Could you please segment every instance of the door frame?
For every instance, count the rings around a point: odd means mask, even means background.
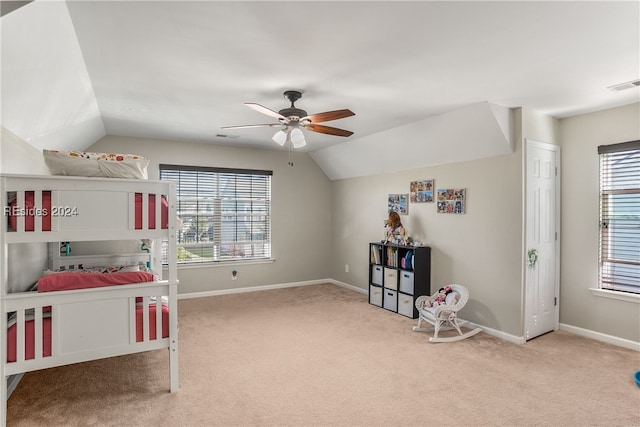
[[[521,334],[523,342],[526,342],[526,306],[527,300],[526,296],[527,276],[527,232],[528,228],[527,219],[528,151],[528,147],[531,146],[555,152],[556,171],[555,186],[555,202],[556,206],[555,215],[555,225],[557,236],[555,243],[555,267],[554,290],[557,300],[554,309],[554,331],[559,330],[559,310],[561,301],[560,296],[560,271],[561,225],[561,154],[559,145],[552,144],[529,138],[524,138],[523,157],[522,206],[522,257],[521,278],[522,282],[521,287]]]

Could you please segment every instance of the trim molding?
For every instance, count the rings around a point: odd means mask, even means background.
[[[472,322],[460,319],[462,321],[461,325],[472,329],[481,328],[483,332],[487,334],[504,340],[512,343],[521,345],[526,343],[525,338],[521,336],[517,336],[501,331],[481,325],[476,324]]]
[[[617,291],[595,288],[591,288],[589,289],[594,296],[602,297],[630,302],[640,304],[640,294],[634,294],[626,292]]]
[[[574,326],[560,323],[560,330],[572,333],[599,341],[633,350],[640,352],[640,342],[633,341],[618,337]]]
[[[338,286],[360,293],[364,295],[368,295],[368,289],[365,289],[354,286],[346,283],[331,279],[327,279],[326,282],[331,283]]]
[[[327,283],[336,284],[334,280],[328,279],[321,279],[317,280],[305,281],[270,285],[246,287],[230,289],[218,290],[181,294],[178,295],[178,299],[185,299],[196,298],[220,295],[232,294],[249,292],[253,292],[294,287]]]

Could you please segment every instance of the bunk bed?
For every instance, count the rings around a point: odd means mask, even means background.
[[[0,399],[0,425],[6,425],[7,377],[36,370],[133,353],[162,349],[169,350],[170,392],[178,391],[177,283],[176,252],[176,204],[174,183],[132,179],[54,176],[0,175],[0,190],[5,216],[0,228],[0,330],[7,331],[0,343]],[[50,253],[47,268],[33,290],[10,292],[8,256],[10,245],[21,243],[48,244]],[[137,240],[154,249],[131,254],[80,255],[60,253],[60,242],[126,241]],[[163,240],[167,242],[167,269],[163,280],[157,273],[162,271],[160,248]]]

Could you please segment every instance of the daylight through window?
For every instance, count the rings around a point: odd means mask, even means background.
[[[640,140],[624,143],[597,147],[600,158],[600,260],[599,264],[600,288],[611,290],[640,293]]]
[[[269,259],[271,255],[270,213],[271,209],[271,171],[264,171],[169,165],[160,165],[160,179],[174,181],[177,185],[177,214],[180,222],[177,237],[177,262],[184,264],[259,259]],[[166,262],[166,249],[163,256]]]

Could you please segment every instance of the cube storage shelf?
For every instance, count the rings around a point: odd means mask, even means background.
[[[369,289],[369,303],[410,318],[417,318],[418,314],[414,301],[421,295],[432,295],[430,282],[431,272],[430,247],[422,246],[418,247],[402,246],[373,242],[370,246]]]

